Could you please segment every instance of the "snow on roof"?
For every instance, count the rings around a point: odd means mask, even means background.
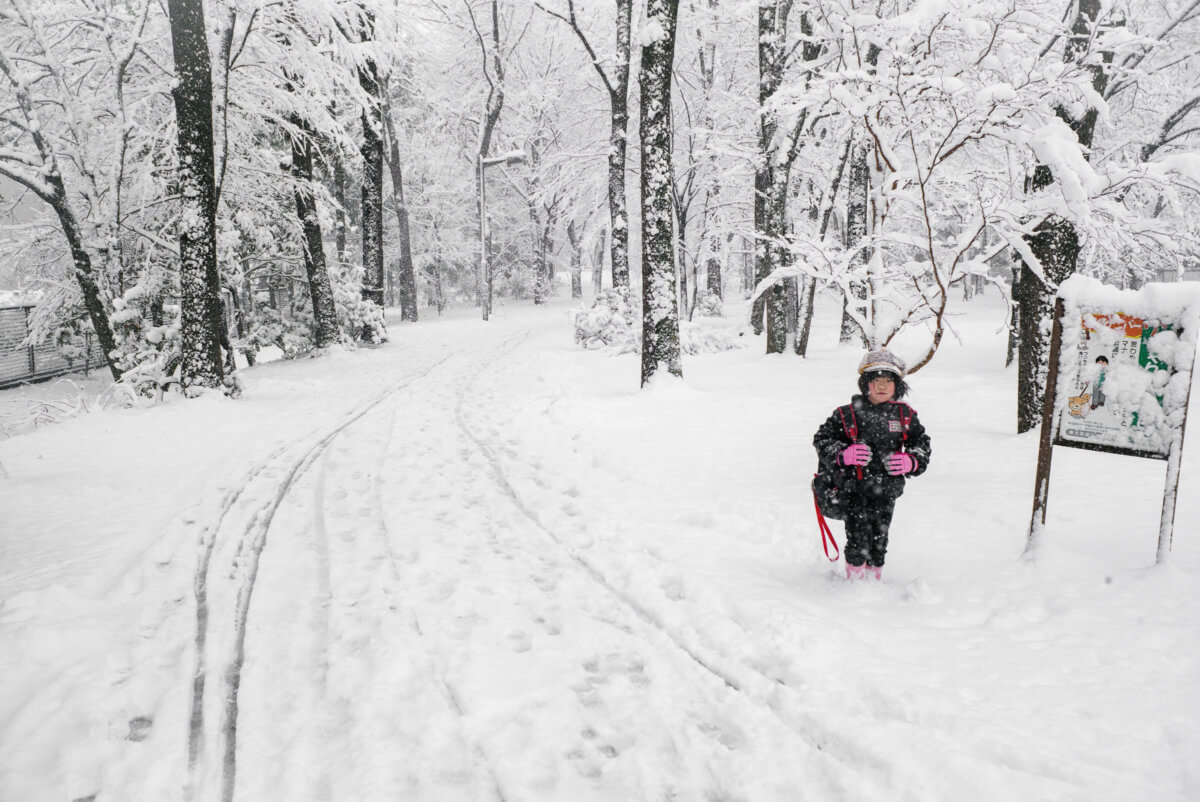
[[[0,290],[0,308],[16,308],[34,306],[37,304],[40,298],[40,294],[34,292],[14,290]]]

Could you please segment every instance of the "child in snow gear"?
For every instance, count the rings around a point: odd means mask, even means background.
[[[832,476],[846,528],[845,554],[848,579],[881,578],[895,502],[904,490],[906,476],[921,475],[927,468],[931,452],[930,439],[914,410],[900,400],[907,394],[908,387],[904,379],[906,367],[902,359],[886,349],[869,351],[859,364],[858,395],[853,396],[850,404],[837,408],[816,432],[813,441],[819,459],[819,473]]]

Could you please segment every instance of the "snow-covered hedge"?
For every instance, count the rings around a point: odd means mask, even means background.
[[[596,297],[591,307],[572,310],[571,315],[575,331],[575,342],[585,348],[590,349],[613,348],[622,353],[638,350],[639,342],[632,325],[637,318],[630,304],[628,288],[615,288],[604,291]]]

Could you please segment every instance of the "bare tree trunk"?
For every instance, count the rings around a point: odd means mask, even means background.
[[[361,294],[363,299],[384,309],[383,197],[383,180],[384,158],[382,112],[382,85],[375,62],[369,60],[359,68],[359,83],[368,99],[361,112],[362,134],[361,153],[363,161],[362,210],[362,251],[363,273]],[[387,336],[366,326],[361,336],[366,340],[380,340]],[[366,19],[366,27],[362,32],[363,41],[370,41],[373,36],[373,19],[368,15]]]
[[[332,159],[333,185],[335,199],[337,203],[337,208],[335,212],[335,244],[337,261],[339,265],[344,264],[347,242],[348,220],[346,188],[347,184],[347,177],[343,158],[340,152],[335,150]]]
[[[720,259],[720,235],[714,230],[720,213],[716,211],[722,190],[720,180],[714,180],[707,189],[704,205],[704,223],[701,230],[708,232],[708,250],[704,265],[706,292],[720,299],[723,291]],[[717,33],[699,28],[698,35],[704,40],[699,53],[699,64],[705,100],[705,115],[704,126],[714,132],[717,128],[713,105],[716,80]],[[711,149],[709,162],[714,175],[719,174],[718,154],[716,149]],[[708,0],[709,10],[716,10],[719,0]],[[689,311],[689,321],[694,313],[694,307]],[[697,296],[699,292],[699,276],[697,275]]]
[[[552,233],[555,220],[554,213],[547,211],[544,221],[540,227],[536,229],[535,256],[535,304],[544,304],[551,294],[553,278],[553,266],[550,256],[553,250],[553,240]]]
[[[786,207],[790,162],[793,157],[777,140],[778,120],[773,112],[767,111],[767,104],[782,84],[787,55],[787,20],[792,4],[791,0],[760,0],[758,7],[758,62],[759,66],[760,146],[763,162],[756,172],[755,224],[758,241],[756,278],[760,282],[782,264],[783,250],[782,242],[786,231]],[[766,353],[781,353],[786,350],[788,329],[785,286],[777,282],[759,297],[764,303],[767,338]],[[755,331],[759,334],[762,324],[756,310]]]
[[[1018,299],[1021,289],[1020,281],[1021,277],[1021,268],[1018,264],[1012,269],[1011,286],[1010,319],[1005,366],[1009,368],[1017,358],[1020,339],[1020,314],[1021,304]]]
[[[647,0],[647,18],[657,24],[662,34],[642,47],[640,75],[640,139],[642,158],[641,190],[642,218],[642,355],[641,386],[645,386],[663,364],[672,375],[682,376],[672,208],[671,161],[671,93],[678,0]]]
[[[766,241],[760,238],[766,227],[766,210],[768,189],[768,178],[765,169],[757,169],[754,178],[754,199],[753,208],[756,237],[753,241],[753,266],[749,283],[751,290],[770,273],[770,252]],[[760,294],[752,303],[750,324],[755,335],[761,335],[765,328],[764,318],[766,306],[766,294]]]
[[[672,179],[672,192],[674,196],[673,208],[676,215],[676,248],[677,260],[676,264],[677,274],[676,278],[679,295],[678,301],[682,318],[689,318],[689,287],[687,261],[687,244],[686,239],[688,208],[687,201],[681,197],[679,183],[673,174]]]
[[[618,16],[616,51],[616,76],[610,91],[611,121],[608,161],[608,193],[610,212],[610,259],[613,287],[630,287],[629,249],[629,224],[626,196],[625,166],[627,158],[628,128],[629,119],[628,100],[631,47],[631,22],[632,0],[617,0]]]
[[[865,243],[868,234],[870,173],[869,168],[870,147],[864,142],[856,142],[852,145],[847,186],[847,216],[845,238],[846,248],[858,250],[851,263],[858,266],[865,266],[871,257]],[[850,313],[852,308],[859,313],[864,320],[869,318],[867,283],[863,280],[853,280],[849,282],[849,291],[845,296],[839,340],[842,344],[855,342],[865,347],[869,346],[869,339],[863,327]]]
[[[91,264],[90,256],[84,246],[81,231],[70,207],[62,177],[54,164],[52,172],[43,176],[50,185],[53,193],[47,200],[57,215],[71,252],[75,276],[80,288],[86,309],[111,374],[115,380],[119,380],[122,374],[113,357],[117,347],[114,335]]]
[[[414,322],[418,319],[416,279],[413,268],[408,210],[405,199],[398,144],[391,115],[390,105],[385,98],[382,115],[389,146],[389,164],[393,187],[394,200],[398,222],[399,259],[397,281],[402,320]]]
[[[593,265],[592,281],[594,295],[598,296],[602,291],[603,259],[607,235],[607,228],[601,228],[597,238],[597,242],[592,261]]]
[[[575,221],[571,220],[567,227],[567,235],[571,250],[570,261],[570,270],[572,294],[572,299],[582,299],[582,239]]]
[[[504,66],[500,51],[500,41],[498,0],[492,0],[490,7],[491,15],[491,27],[490,44],[485,38],[468,6],[481,51],[483,72],[489,88],[480,125],[476,170],[476,183],[477,217],[480,228],[480,257],[476,277],[476,303],[481,307],[482,319],[486,321],[490,318],[493,292],[493,272],[491,253],[491,240],[485,205],[485,161],[490,150],[490,142],[504,105]]]
[[[301,225],[304,244],[304,262],[314,316],[314,342],[317,348],[323,348],[337,343],[339,336],[337,315],[323,247],[323,240],[317,206],[310,187],[313,180],[312,131],[304,120],[294,116],[292,122],[299,133],[292,136],[292,175],[297,180],[294,192],[297,215]]]
[[[800,277],[799,281],[797,323],[794,351],[798,356],[806,356],[810,339],[816,289],[816,280],[811,277]]]
[[[720,252],[720,235],[714,234],[710,239],[710,249],[706,264],[706,291],[723,300],[723,285],[721,264],[719,256]]]
[[[181,329],[182,361],[181,381],[184,387],[221,387],[224,376],[221,354],[220,289],[216,255],[215,224],[215,196],[212,75],[202,0],[168,0],[176,78],[172,91],[176,113],[178,136],[178,177],[183,208],[180,238]]]

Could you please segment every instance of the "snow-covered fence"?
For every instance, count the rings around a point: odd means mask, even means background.
[[[34,305],[27,302],[0,302],[0,389],[26,382],[40,380],[75,371],[104,366],[104,357],[90,331],[81,335],[82,343],[63,350],[52,338],[33,345],[29,343],[29,320]]]

